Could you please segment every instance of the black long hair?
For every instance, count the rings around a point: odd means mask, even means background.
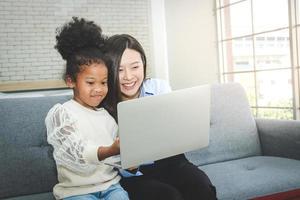
[[[72,81],[76,82],[77,75],[84,67],[89,66],[95,63],[103,64],[107,67],[108,75],[108,93],[104,100],[98,105],[105,107],[110,113],[113,103],[111,103],[115,101],[113,94],[116,93],[112,91],[113,85],[112,69],[109,61],[103,52],[104,44],[107,37],[103,35],[101,27],[96,24],[92,21],[89,21],[83,18],[72,17],[72,20],[61,27],[56,29],[56,42],[55,49],[60,53],[62,57],[66,62],[66,68],[64,76],[65,81],[68,76]]]
[[[115,94],[114,94],[117,98],[113,105],[114,113],[113,115],[117,121],[117,103],[121,102],[122,101],[120,85],[119,80],[119,71],[121,59],[124,52],[127,48],[139,52],[143,63],[144,71],[144,79],[146,76],[146,69],[147,65],[146,56],[143,48],[139,42],[133,36],[126,34],[118,34],[110,37],[106,40],[104,50],[105,54],[108,58],[110,62],[112,69],[112,77],[114,90]]]

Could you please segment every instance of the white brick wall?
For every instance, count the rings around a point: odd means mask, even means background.
[[[101,26],[105,34],[110,35],[118,33],[126,33],[131,34],[137,38],[143,45],[148,55],[148,59],[151,59],[150,50],[150,31],[148,18],[150,6],[149,0],[0,0],[0,83],[6,83],[27,81],[50,80],[61,80],[64,69],[64,62],[54,48],[55,42],[55,29],[71,19],[72,16],[82,17],[94,21]]]

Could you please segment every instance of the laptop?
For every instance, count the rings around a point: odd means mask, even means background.
[[[118,119],[120,143],[120,156],[115,156],[105,159],[104,163],[120,168],[125,169],[133,167],[190,151],[203,148],[208,146],[209,142],[210,114],[210,85],[202,85],[195,87],[177,90],[169,93],[141,98],[120,102],[118,105]]]

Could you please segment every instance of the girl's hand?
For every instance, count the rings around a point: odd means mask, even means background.
[[[112,156],[115,155],[121,154],[120,153],[120,140],[118,136],[114,141],[114,142],[110,147],[112,155]]]
[[[120,154],[120,141],[118,137],[114,140],[114,141],[112,145],[104,147],[105,146],[100,146],[98,149],[98,153],[97,151],[98,156],[98,160],[103,160],[109,157]]]

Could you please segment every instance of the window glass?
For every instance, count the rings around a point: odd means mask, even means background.
[[[297,19],[297,24],[300,24],[300,12],[299,14],[300,10],[300,4],[299,0],[297,0],[295,1],[296,5],[296,13],[297,17],[296,15]]]
[[[253,59],[254,61],[253,54],[253,42],[252,37],[247,37],[245,38],[240,38],[223,42],[223,50],[225,62],[224,63],[224,68],[225,72],[249,71],[253,70]]]
[[[267,106],[272,107],[292,107],[293,105],[292,99],[293,95],[292,93],[292,89],[291,70],[277,70],[273,71],[269,71],[257,72],[256,79],[257,77],[257,98],[258,106],[263,106],[263,107]]]
[[[240,0],[220,0],[221,2],[221,6],[225,6],[229,4],[233,4],[234,3],[242,1]],[[250,0],[246,0],[248,1]]]
[[[257,113],[258,109],[256,108],[251,108],[251,113],[252,111],[253,116],[257,117]]]
[[[236,37],[241,36],[248,35],[252,33],[251,14],[251,6],[250,1],[244,1],[221,9],[222,13],[221,18],[222,16],[222,27],[223,33],[222,35],[223,39],[233,38]]]
[[[297,50],[298,56],[298,60],[297,58],[298,62],[297,64],[299,68],[300,66],[300,26],[298,27],[297,28],[297,46],[298,52]]]
[[[300,76],[300,1],[296,0],[246,0],[233,2],[230,0],[219,0],[219,3],[224,6],[217,10],[219,18],[218,25],[218,29],[220,64],[221,82],[239,82],[245,88],[251,107],[253,114],[258,117],[285,119],[299,119],[300,115],[300,100],[299,96]]]
[[[225,79],[226,79],[225,82],[237,82],[241,84],[244,88],[247,94],[248,99],[251,106],[255,106],[255,90],[254,73],[237,73],[233,74],[226,74]]]
[[[266,118],[277,119],[281,119],[292,120],[293,118],[293,110],[291,109],[285,109],[267,108],[259,108],[257,111],[257,117],[260,118]]]
[[[254,36],[255,40],[255,63],[256,69],[260,69],[283,68],[291,67],[290,56],[289,36],[288,29],[285,30],[272,32],[264,34],[261,34]]]
[[[288,22],[288,1],[286,0],[253,0],[253,15],[254,33],[256,33],[264,31],[272,30],[283,27],[288,27],[289,23]]]

